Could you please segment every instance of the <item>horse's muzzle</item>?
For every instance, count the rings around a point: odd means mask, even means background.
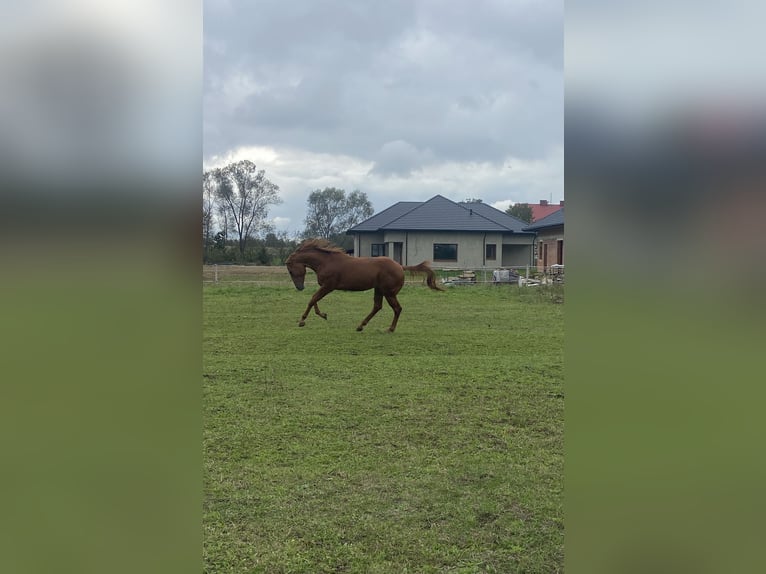
[[[299,285],[296,285],[296,289],[300,291],[304,290],[304,286],[303,285],[297,286]]]

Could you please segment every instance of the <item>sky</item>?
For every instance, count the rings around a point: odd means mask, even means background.
[[[503,210],[515,202],[564,199],[564,139],[563,0],[476,0],[469,2],[430,0],[289,0],[204,0],[203,168],[208,169],[244,159],[252,160],[279,188],[283,203],[270,209],[269,217],[278,231],[296,232],[303,230],[307,196],[314,190],[329,187],[366,192],[376,213],[399,201],[424,201],[438,193],[457,202],[476,197]]]

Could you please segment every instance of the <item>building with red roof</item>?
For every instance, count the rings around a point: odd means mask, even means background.
[[[564,207],[564,200],[560,200],[559,204],[550,203],[546,200],[540,200],[539,204],[528,203],[532,210],[532,222],[538,221],[556,212]]]

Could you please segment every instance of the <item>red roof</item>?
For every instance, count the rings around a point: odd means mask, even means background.
[[[565,204],[563,200],[558,204],[551,204],[546,200],[541,200],[539,204],[535,204],[531,203],[529,204],[532,210],[532,222],[537,221],[563,208]]]

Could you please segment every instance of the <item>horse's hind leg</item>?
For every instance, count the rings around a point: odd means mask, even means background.
[[[357,331],[362,331],[363,329],[371,319],[382,307],[382,300],[383,296],[381,292],[376,289],[374,295],[374,305],[372,311],[368,315],[361,323],[357,328]]]
[[[394,318],[392,323],[389,328],[389,332],[394,332],[401,312],[402,308],[397,299],[395,294],[390,295],[386,295],[386,299],[389,304],[392,308],[394,312]]]

